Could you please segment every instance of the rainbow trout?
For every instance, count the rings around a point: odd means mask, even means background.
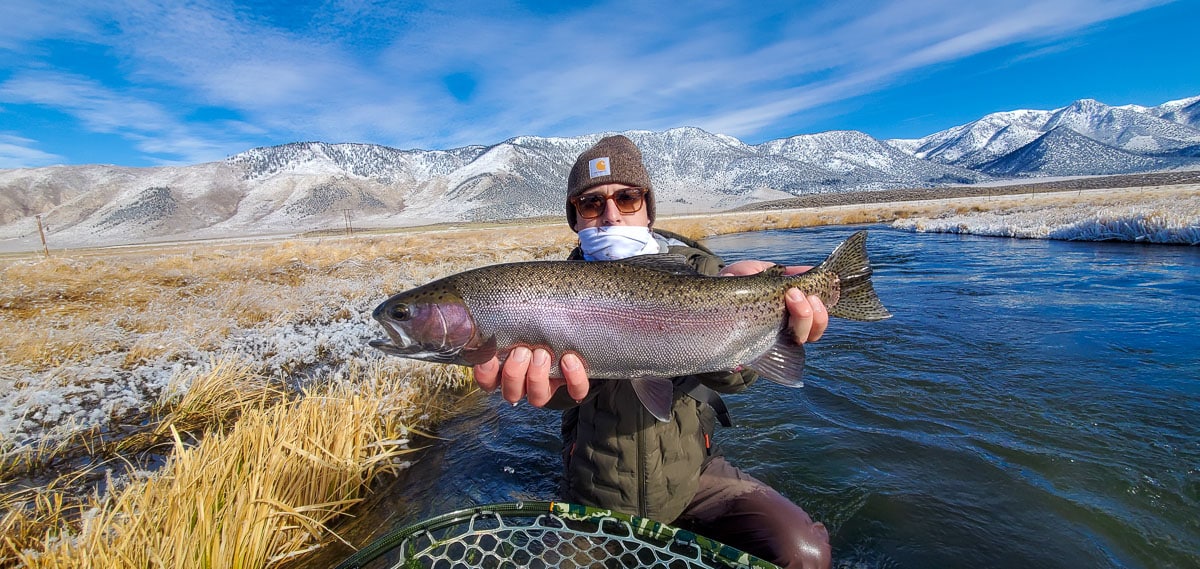
[[[581,355],[591,379],[630,379],[642,403],[658,420],[668,421],[673,387],[670,377],[750,367],[768,379],[788,386],[801,386],[805,349],[790,337],[784,294],[791,287],[821,297],[831,316],[868,321],[891,317],[874,292],[866,249],[866,231],[859,231],[842,243],[818,267],[799,275],[785,275],[782,265],[751,276],[719,277],[700,275],[679,255],[646,255],[612,262],[542,261],[492,265],[455,274],[388,298],[372,312],[389,336],[369,344],[391,355],[448,364],[473,365],[498,357],[502,362],[514,346],[544,347],[554,355],[551,376],[561,376],[556,361],[568,351]]]

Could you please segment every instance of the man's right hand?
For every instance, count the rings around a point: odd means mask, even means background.
[[[505,400],[515,404],[524,398],[537,408],[546,405],[557,390],[565,385],[571,398],[579,402],[588,394],[589,383],[585,367],[577,354],[569,353],[564,355],[558,364],[564,378],[550,378],[551,355],[546,349],[538,348],[534,350],[521,346],[513,349],[501,367],[499,360],[494,358],[487,362],[473,366],[475,380],[481,389],[492,393],[498,386]]]

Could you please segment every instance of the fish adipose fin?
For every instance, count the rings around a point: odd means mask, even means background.
[[[671,409],[674,393],[674,384],[668,379],[657,377],[633,378],[631,383],[636,394],[644,407],[656,418],[662,422],[670,421]]]
[[[872,273],[866,250],[867,231],[858,231],[838,246],[814,271],[822,270],[834,273],[838,276],[840,291],[837,302],[827,309],[830,315],[842,318],[865,321],[875,321],[890,318],[891,314],[882,304],[875,292],[870,278]]]
[[[802,379],[805,363],[805,350],[803,344],[797,344],[792,337],[790,329],[785,329],[779,333],[775,343],[763,354],[751,362],[747,366],[769,380],[791,387],[803,387]]]

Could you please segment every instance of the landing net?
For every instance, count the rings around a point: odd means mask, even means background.
[[[450,513],[396,530],[371,543],[338,565],[337,569],[382,568],[432,568],[441,569],[486,567],[522,569],[594,567],[615,568],[633,567],[771,569],[777,566],[739,550],[691,532],[642,518],[601,509],[556,502],[517,502],[487,505]]]

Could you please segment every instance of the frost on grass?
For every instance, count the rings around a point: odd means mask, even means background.
[[[42,436],[63,437],[77,430],[98,429],[107,430],[124,420],[145,414],[155,402],[173,394],[163,393],[170,385],[173,390],[185,390],[187,385],[172,384],[172,379],[205,365],[216,355],[238,355],[257,364],[258,373],[296,384],[320,371],[323,378],[349,362],[379,357],[367,345],[367,341],[379,334],[367,311],[355,305],[347,318],[275,324],[236,330],[211,350],[189,347],[169,352],[129,368],[125,365],[126,353],[117,351],[43,370],[12,364],[0,368],[0,443],[9,448]],[[170,342],[158,337],[157,342]]]
[[[935,218],[911,218],[894,221],[893,227],[916,232],[940,232],[1023,238],[1094,241],[1119,241],[1169,244],[1200,245],[1200,195],[1156,199],[1130,204],[1075,204],[1052,207],[1023,208],[1019,206],[997,211],[964,214]]]
[[[175,254],[18,260],[0,267],[0,312],[0,422],[0,454],[84,431],[109,432],[115,428],[144,420],[157,404],[179,397],[188,389],[186,378],[219,358],[232,357],[251,362],[253,372],[296,389],[349,377],[348,369],[385,359],[366,344],[383,333],[369,315],[376,304],[391,294],[461,270],[490,263],[564,256],[564,246],[530,245],[511,236],[498,239],[488,232],[485,239],[442,243],[427,235],[407,241],[376,239],[283,242],[268,249],[232,250],[198,248]],[[444,372],[410,368],[423,377],[437,377]],[[548,240],[543,236],[525,237],[536,244]]]

